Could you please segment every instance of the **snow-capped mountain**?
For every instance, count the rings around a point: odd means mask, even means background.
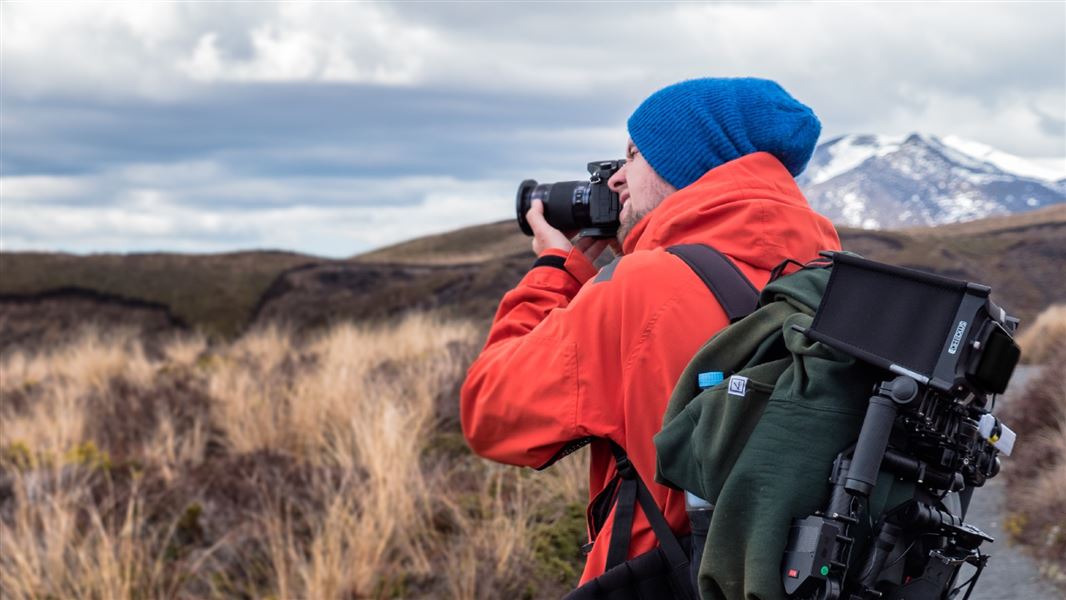
[[[797,180],[814,208],[838,224],[856,227],[885,229],[943,224],[1027,211],[1066,201],[1066,164],[1043,164],[1016,157],[984,145],[952,136],[939,137],[919,134],[906,136],[850,135],[836,138],[818,146],[806,170]]]

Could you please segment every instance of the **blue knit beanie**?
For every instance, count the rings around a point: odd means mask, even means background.
[[[812,110],[795,99],[775,82],[757,78],[706,78],[685,81],[663,88],[646,99],[628,119],[629,136],[645,159],[662,178],[678,189],[688,186],[710,170],[726,162],[760,151],[772,153],[794,177],[802,173],[815,148],[822,126]]]

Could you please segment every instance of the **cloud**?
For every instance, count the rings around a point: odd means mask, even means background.
[[[219,32],[211,31],[200,34],[190,55],[177,61],[177,69],[197,81],[308,81],[408,85],[420,81],[423,62],[422,54],[407,49],[431,46],[436,35],[432,31],[390,15],[385,8],[372,4],[336,5],[287,4],[275,4],[276,11],[247,31],[249,50],[246,57],[233,56],[218,44]]]
[[[625,119],[644,96],[663,85],[688,77],[753,75],[776,79],[822,117],[824,139],[845,133],[905,134],[913,131],[960,135],[1023,157],[1066,158],[1066,5],[1059,3],[619,3],[407,3],[5,2],[0,10],[2,227],[4,247],[213,249],[276,245],[339,256],[434,229],[508,217],[515,185],[524,178],[553,181],[583,177],[585,162],[619,156],[625,139]]]
[[[464,3],[158,3],[112,2],[7,3],[3,16],[5,63],[21,92],[75,90],[99,94],[136,94],[212,81],[324,81],[534,91],[541,95],[632,93],[642,96],[648,83],[707,73],[764,74],[823,83],[852,79],[925,83],[993,96],[986,83],[1060,89],[1063,83],[1063,23],[1066,7],[1052,3],[839,4],[761,3],[622,4],[607,11],[602,4]],[[29,85],[34,74],[41,86]]]
[[[210,91],[208,84],[223,82],[332,82],[404,85],[420,81],[425,56],[433,56],[434,32],[396,14],[388,6],[369,3],[326,4],[270,3],[149,3],[126,1],[5,3],[2,17],[5,75],[15,82],[16,94],[25,97],[82,94],[102,98],[138,97],[159,100],[174,100]]]
[[[70,177],[40,176],[18,176],[0,178],[0,187],[5,203],[24,201],[40,198],[46,198],[54,201],[86,195],[86,186],[76,178]]]
[[[184,162],[210,160],[224,162],[234,171],[286,177],[304,175],[447,175],[464,178],[497,176],[502,172],[571,168],[582,174],[584,162],[620,154],[625,138],[622,111],[610,112],[593,103],[574,104],[557,98],[530,98],[521,94],[485,93],[322,84],[257,84],[220,87],[214,96],[175,103],[144,103],[131,100],[96,103],[67,99],[29,101],[16,98],[4,102],[5,121],[3,163],[5,174],[68,174],[141,162]]]
[[[449,177],[367,178],[306,177],[278,180],[237,175],[214,163],[136,164],[88,176],[24,176],[0,177],[3,196],[1,249],[62,249],[75,252],[180,250],[185,251],[216,251],[239,248],[287,248],[327,256],[347,256],[414,236],[448,231],[470,223],[471,214],[481,222],[513,218],[515,182],[508,180],[467,181]]]

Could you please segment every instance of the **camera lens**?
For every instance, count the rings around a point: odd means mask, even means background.
[[[539,184],[534,180],[525,180],[520,184],[516,197],[516,215],[520,228],[524,234],[532,236],[533,233],[525,217],[531,206],[533,200],[541,200],[544,205],[544,214],[546,221],[556,229],[566,232],[588,227],[590,223],[589,210],[589,189],[592,184],[588,181],[571,181]]]
[[[625,160],[608,160],[587,163],[590,179],[585,181],[570,181],[551,183],[539,183],[535,180],[525,180],[519,186],[516,196],[516,215],[521,231],[527,235],[534,235],[525,217],[535,199],[544,203],[544,217],[548,224],[557,229],[572,235],[579,232],[581,236],[597,238],[613,238],[618,233],[620,206],[618,194],[611,190],[608,183],[612,176],[625,164]]]

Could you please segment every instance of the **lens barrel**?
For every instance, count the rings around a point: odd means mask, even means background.
[[[544,215],[547,222],[560,231],[570,231],[582,229],[590,226],[589,209],[589,189],[592,184],[588,181],[571,181],[539,184],[534,180],[525,180],[520,184],[516,198],[516,209],[518,221],[521,229],[526,235],[534,235],[525,217],[531,206],[533,200],[541,200],[544,205]]]

